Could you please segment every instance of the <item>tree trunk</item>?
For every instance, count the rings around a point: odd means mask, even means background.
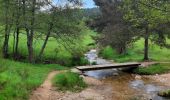
[[[50,25],[50,27],[48,33],[47,32],[46,38],[40,52],[39,55],[38,59],[41,59],[43,53],[47,43],[51,33],[52,27],[54,25]]]
[[[43,45],[39,54],[38,59],[41,59],[42,56],[47,43],[49,38],[51,34],[52,28],[53,30],[53,25],[55,14],[55,8],[52,14],[51,19],[48,30],[46,36],[46,38]]]
[[[127,47],[126,43],[122,43],[120,47],[120,45],[116,47],[118,49],[116,49],[118,53],[118,54],[123,55],[127,53],[126,45]]]
[[[28,58],[30,63],[34,62],[33,61],[33,40],[30,36],[27,41],[28,53]],[[32,32],[31,31],[31,33],[32,33]]]
[[[9,32],[10,34],[9,29],[9,25],[6,25],[5,28],[5,37],[3,47],[3,54],[4,58],[8,58],[9,54],[8,53],[8,49],[9,35],[10,35]]]
[[[148,55],[149,47],[149,31],[148,27],[144,30],[146,31],[145,35],[145,39],[144,50],[144,60],[147,60],[145,61],[149,60],[149,53]]]
[[[39,55],[38,59],[41,59],[43,53],[49,38],[50,37],[53,26],[53,22],[51,22],[49,26],[49,28],[47,33],[46,38],[40,52]]]
[[[16,30],[15,28],[13,35],[13,57],[15,57],[15,48],[16,40],[15,42],[16,38]]]
[[[33,63],[33,57],[34,59],[33,54],[33,40],[34,30],[35,16],[35,12],[36,0],[33,0],[32,3],[32,7],[31,14],[32,12],[31,18],[32,16],[31,23],[31,28],[30,32],[31,33],[27,32],[27,37],[28,41],[27,39],[28,54],[28,58],[30,63]]]
[[[10,27],[9,23],[10,25],[9,20],[9,11],[8,13],[9,7],[9,0],[7,0],[5,6],[5,37],[3,47],[3,54],[4,58],[8,58],[9,54],[8,53],[8,46],[10,31]]]
[[[19,39],[20,30],[19,26],[16,31],[16,38],[15,51],[15,58],[17,58],[18,54]]]
[[[15,51],[14,54],[14,58],[17,59],[18,59],[18,49],[19,41],[20,27],[20,23],[21,11],[20,13],[21,9],[21,0],[17,0],[16,3],[18,6],[17,5],[17,10],[16,23],[16,28],[15,41],[16,39],[14,47],[15,48],[14,51]]]

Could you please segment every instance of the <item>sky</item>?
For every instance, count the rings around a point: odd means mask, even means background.
[[[93,0],[83,0],[83,8],[91,8],[95,7],[95,2],[94,4]],[[59,0],[54,0],[52,1],[57,2]]]
[[[83,0],[84,6],[84,8],[91,8],[95,7],[95,2],[94,4],[93,0]]]

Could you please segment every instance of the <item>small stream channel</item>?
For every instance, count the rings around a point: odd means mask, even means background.
[[[161,83],[159,83],[144,76],[141,76],[129,73],[124,72],[119,69],[111,69],[107,70],[89,71],[88,71],[84,73],[88,76],[90,76],[98,79],[105,83],[106,83],[110,84],[112,89],[113,89],[113,94],[115,98],[112,99],[114,100],[170,100],[170,98],[164,98],[157,95],[158,91],[165,90],[170,87],[168,87],[164,85]],[[96,50],[92,50],[85,54],[87,59],[92,63],[95,62],[98,64],[108,64],[112,62],[99,58],[98,58]]]

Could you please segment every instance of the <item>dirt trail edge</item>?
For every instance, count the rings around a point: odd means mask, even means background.
[[[62,72],[58,71],[52,71],[54,72],[50,72],[43,84],[34,91],[32,93],[29,100],[112,100],[112,88],[108,85],[103,83],[99,80],[89,77],[81,76],[88,85],[88,88],[78,93],[68,92],[61,92],[57,91],[55,87],[53,87],[52,82],[51,82],[54,77],[58,74]]]
[[[33,91],[32,95],[31,95],[29,100],[50,100],[50,98],[54,91],[52,91],[53,86],[52,88],[52,82],[51,81],[55,75],[59,73],[59,71],[53,71],[49,73],[46,79],[42,85],[34,91]]]

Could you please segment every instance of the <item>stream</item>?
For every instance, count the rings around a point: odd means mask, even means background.
[[[112,89],[113,89],[113,94],[115,98],[112,99],[114,100],[170,100],[170,98],[164,98],[157,95],[158,91],[165,90],[169,88],[170,88],[161,83],[159,83],[146,77],[147,76],[141,76],[121,71],[121,69],[110,69],[108,70],[103,70],[91,71],[87,71],[84,73],[88,76],[93,77],[100,80],[105,83],[110,84]],[[114,63],[98,57],[97,52],[96,50],[92,50],[85,54],[86,57],[91,63],[96,62],[96,64],[105,64]]]

